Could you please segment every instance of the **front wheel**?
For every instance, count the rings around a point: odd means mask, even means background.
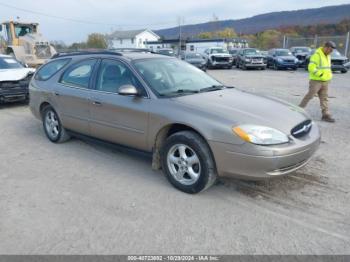
[[[341,73],[344,74],[348,72],[348,70],[341,70]]]
[[[202,137],[195,133],[190,131],[182,131],[172,135],[166,140],[162,149],[161,159],[163,170],[171,184],[176,188],[186,193],[194,194],[205,190],[214,184],[217,177],[216,169],[212,155],[206,142]]]
[[[70,139],[70,136],[62,125],[60,120],[56,112],[51,106],[48,106],[43,109],[42,115],[43,117],[43,127],[46,135],[49,140],[54,143],[62,143]]]

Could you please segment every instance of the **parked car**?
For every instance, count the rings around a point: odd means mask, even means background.
[[[179,59],[149,53],[83,52],[79,54],[60,56],[52,60],[37,71],[30,84],[30,108],[34,115],[41,120],[47,138],[54,143],[61,143],[68,140],[71,135],[81,134],[119,144],[154,154],[152,165],[156,170],[161,167],[170,183],[180,190],[189,193],[197,193],[210,187],[218,176],[233,176],[248,179],[265,179],[288,174],[304,166],[319,146],[320,134],[318,127],[301,108],[280,100],[253,95],[224,85],[200,70]]]
[[[333,50],[332,55],[331,53],[332,71],[339,71],[342,73],[347,73],[349,69],[348,62],[349,64],[349,59],[345,56],[341,54],[338,50]]]
[[[339,71],[342,73],[347,73],[349,69],[349,59],[341,54],[338,50],[333,50],[332,54],[331,55],[331,67],[333,72],[335,72]],[[308,70],[308,66],[310,59],[311,56],[315,53],[316,49],[313,49],[310,54],[307,58],[306,61],[307,61],[306,65],[305,70]]]
[[[265,70],[267,65],[265,60],[265,56],[261,55],[259,50],[254,48],[245,48],[240,50],[238,54],[237,59],[236,67],[245,70],[249,68]]]
[[[232,63],[233,59],[232,57],[227,50],[221,47],[213,47],[205,50],[204,55],[206,59],[207,63],[207,68],[224,68],[231,69],[232,67]]]
[[[4,55],[0,55],[0,104],[2,103],[22,101],[28,100],[29,96],[28,86],[31,78],[34,73],[35,69],[33,68],[28,68],[24,66],[11,56]]]
[[[185,53],[183,56],[183,60],[204,71],[206,71],[207,67],[206,63],[206,59],[199,53],[189,52],[190,53]]]
[[[294,46],[296,47],[291,47],[290,50],[293,56],[294,55],[299,61],[299,67],[305,67],[307,63],[306,58],[310,55],[311,51],[311,49],[310,47],[302,46]]]
[[[162,55],[164,55],[174,57],[175,57],[175,53],[173,49],[169,48],[161,48],[163,49],[159,49],[155,52]]]
[[[232,58],[232,65],[236,65],[236,64],[238,53],[240,49],[236,48],[234,49],[230,49],[229,52],[231,54]]]
[[[268,51],[267,62],[267,67],[272,68],[276,70],[285,69],[291,69],[296,70],[298,69],[299,61],[288,49],[272,49]]]

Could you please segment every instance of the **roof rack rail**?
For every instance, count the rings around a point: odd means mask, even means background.
[[[109,49],[107,50],[118,52],[132,52],[149,53],[155,53],[155,52],[149,49],[145,48],[112,48],[114,49]]]
[[[97,54],[108,55],[116,55],[121,56],[124,54],[115,51],[107,50],[102,50],[98,51],[94,50],[95,51],[89,51],[86,50],[82,51],[77,51],[67,52],[57,53],[50,58],[53,59],[63,57],[71,56],[88,55],[93,55]]]

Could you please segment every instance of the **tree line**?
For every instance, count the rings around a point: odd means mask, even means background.
[[[327,36],[344,35],[350,31],[350,19],[346,19],[336,24],[320,24],[305,26],[288,26],[282,27],[275,29],[271,29],[256,33],[257,34],[237,34],[234,28],[226,28],[222,30],[203,32],[195,36],[201,39],[228,38],[234,38],[239,37],[248,40],[250,46],[262,49],[268,49],[276,47],[281,47],[283,44],[283,37],[314,37],[315,35],[322,36]]]

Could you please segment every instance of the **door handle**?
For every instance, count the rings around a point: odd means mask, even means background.
[[[102,103],[98,101],[93,101],[93,105],[98,106],[102,106]]]

